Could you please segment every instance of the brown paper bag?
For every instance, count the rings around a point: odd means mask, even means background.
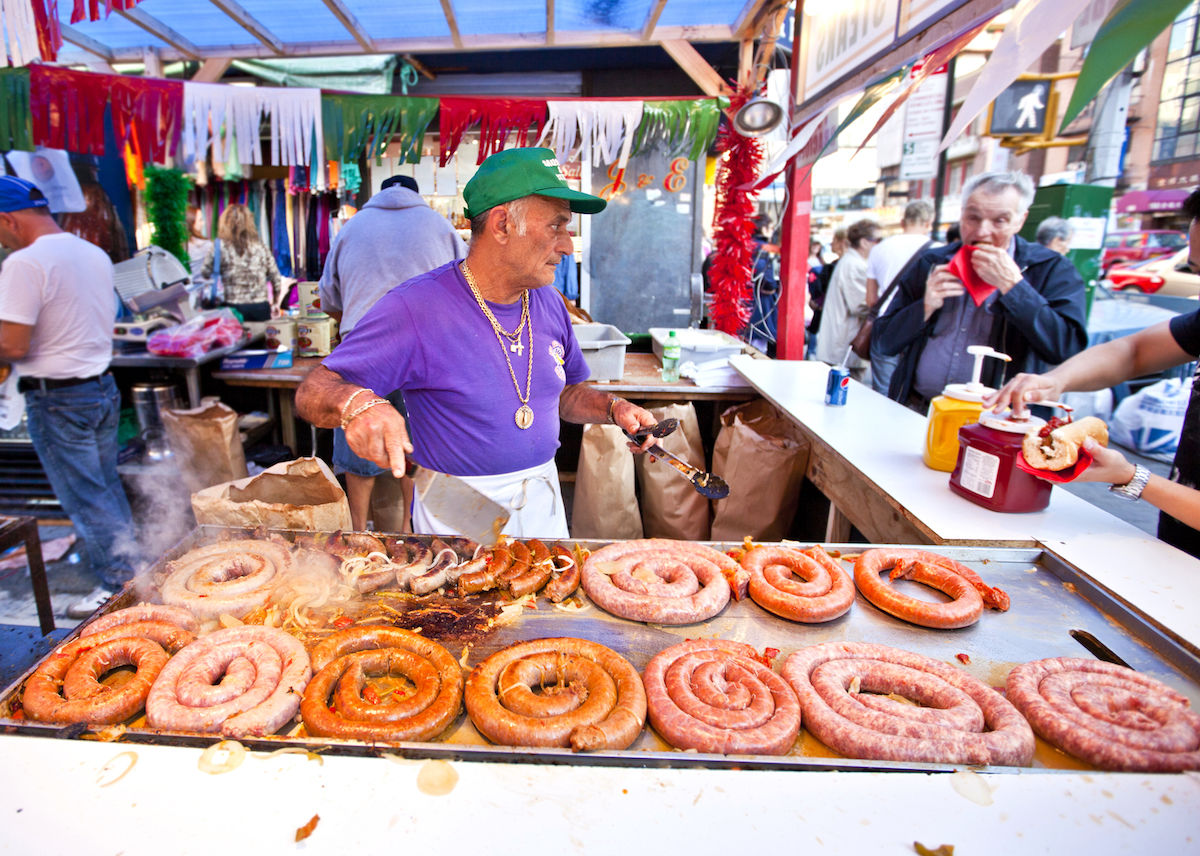
[[[806,438],[781,412],[767,401],[759,399],[723,411],[721,418],[722,425],[714,447],[713,472],[718,474],[730,485],[730,494],[726,499],[713,501],[714,515],[711,533],[711,540],[741,542],[746,535],[757,541],[777,541],[787,537],[797,507],[799,492],[807,466],[810,447]]]
[[[637,455],[636,463],[641,491],[643,526],[646,537],[658,537],[696,541],[708,540],[710,531],[709,501],[698,493],[690,482],[668,463],[661,461],[651,463],[649,455]],[[707,465],[694,406],[689,402],[646,409],[659,421],[674,417],[681,423],[676,431],[657,442],[662,448],[701,470],[707,470]]]
[[[194,409],[167,409],[162,416],[169,442],[185,482],[191,493],[213,485],[246,477],[248,473],[238,426],[238,414],[232,408],[214,400]]]
[[[349,506],[345,494],[330,468],[319,458],[307,457],[277,464],[255,476],[205,488],[192,495],[192,506],[198,524],[243,527],[259,527],[313,531],[351,530]]]
[[[590,424],[584,426],[573,498],[572,518],[570,530],[573,537],[610,540],[639,539],[643,536],[642,523],[635,490],[634,458],[627,446],[627,440],[620,428],[610,425]]]

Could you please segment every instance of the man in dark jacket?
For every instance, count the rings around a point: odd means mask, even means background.
[[[983,343],[1011,356],[1011,363],[985,362],[983,382],[995,388],[1020,371],[1037,372],[1065,360],[1086,347],[1085,286],[1073,265],[1059,254],[1017,237],[1033,197],[1033,187],[1027,175],[1015,173],[986,173],[969,180],[964,188],[961,221],[962,241],[928,251],[898,285],[896,297],[873,329],[882,353],[901,356],[889,389],[889,397],[922,412],[946,384],[970,381],[973,360],[965,348]],[[972,246],[966,283],[950,269],[950,264],[963,245]]]

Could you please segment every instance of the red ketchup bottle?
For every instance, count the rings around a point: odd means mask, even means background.
[[[985,410],[977,423],[966,425],[959,430],[959,454],[950,481],[950,489],[975,503],[994,511],[1012,513],[1040,511],[1049,505],[1052,484],[1028,474],[1017,467],[1016,458],[1021,451],[1024,438],[1029,431],[1037,431],[1045,422],[1035,417],[1019,421]]]

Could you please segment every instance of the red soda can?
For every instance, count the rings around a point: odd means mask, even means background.
[[[850,372],[844,365],[830,368],[824,400],[826,405],[835,406],[845,406],[847,399],[847,395],[850,379]]]

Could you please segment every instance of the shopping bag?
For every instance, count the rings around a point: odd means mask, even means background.
[[[238,426],[238,414],[225,404],[213,400],[195,409],[167,409],[162,415],[170,446],[177,461],[186,486],[193,493],[206,487],[246,477],[248,473]]]
[[[694,486],[666,461],[651,461],[650,455],[638,455],[635,459],[640,489],[642,520],[645,536],[694,541],[708,540],[710,528],[709,501],[695,490]],[[668,418],[679,419],[679,427],[672,433],[658,440],[658,445],[701,470],[708,469],[694,406],[689,402],[646,409],[660,422]]]
[[[573,537],[609,540],[629,540],[644,537],[636,491],[634,459],[627,445],[628,441],[621,429],[613,425],[589,424],[584,427],[574,490],[570,531]]]
[[[1142,389],[1121,401],[1114,412],[1109,427],[1111,440],[1149,457],[1171,463],[1178,449],[1184,418],[1192,394],[1193,378],[1184,379],[1174,378],[1162,380]]]
[[[314,456],[278,463],[258,475],[208,487],[192,494],[192,507],[198,524],[224,526],[333,532],[352,529],[347,498],[329,466]]]
[[[721,416],[721,428],[714,446],[713,472],[720,475],[731,487],[728,498],[713,501],[714,514],[711,535],[713,541],[741,542],[747,536],[757,541],[779,541],[788,535],[797,507],[799,493],[807,467],[810,450],[809,442],[795,425],[770,403],[761,399],[727,409]]]

